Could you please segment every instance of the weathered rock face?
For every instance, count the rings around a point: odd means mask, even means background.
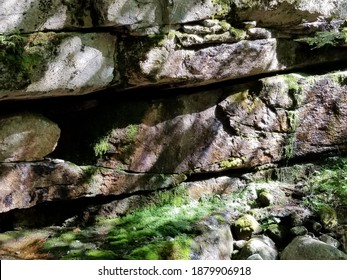
[[[91,167],[81,167],[67,162],[51,161],[44,161],[32,163],[4,163],[0,164],[0,195],[1,199],[0,206],[0,212],[6,212],[12,209],[28,208],[43,202],[59,200],[71,200],[83,197],[94,197],[98,195],[108,196],[134,193],[141,191],[149,191],[176,185],[185,180],[185,176],[180,175],[162,176],[159,174],[129,174],[110,169]]]
[[[9,0],[4,0],[1,4],[1,26],[0,33],[24,33],[48,30],[59,30],[73,28],[101,27],[110,26],[114,27],[125,26],[133,30],[139,30],[151,27],[158,27],[150,31],[158,32],[160,26],[171,25],[190,22],[194,22],[214,17],[229,17],[242,21],[252,20],[257,21],[266,26],[284,26],[301,24],[303,18],[307,22],[315,21],[319,17],[328,19],[335,18],[345,18],[347,14],[347,8],[344,0],[332,1],[326,0],[314,1],[306,0],[294,1],[290,0],[282,1],[273,1],[269,4],[265,1],[248,1],[244,0],[238,1],[210,0],[197,1],[195,0],[187,2],[182,0],[154,0],[142,2],[120,0],[89,0],[81,2],[76,0],[69,1],[55,0],[49,2],[42,0],[33,0],[16,3]]]
[[[235,38],[233,43],[225,44],[229,39],[223,37],[224,33],[220,35],[214,34],[215,40],[210,39],[210,43],[220,43],[210,47],[208,43],[203,44],[207,36],[192,35],[196,43],[190,43],[188,48],[181,47],[177,42],[176,35],[179,39],[182,34],[173,32],[156,44],[147,38],[124,42],[123,50],[124,60],[131,61],[132,67],[119,70],[124,73],[124,78],[131,86],[139,86],[161,84],[173,84],[194,86],[232,79],[246,77],[264,73],[268,73],[313,65],[325,62],[341,61],[347,58],[345,49],[339,50],[335,53],[312,52],[301,44],[289,40],[270,38],[260,38],[256,40],[242,40],[245,36],[237,35],[241,38]],[[228,34],[234,32],[230,30]],[[183,41],[183,45],[188,44]]]
[[[243,188],[242,196],[232,201],[221,217],[209,217],[194,226],[202,233],[194,239],[191,257],[197,259],[228,259],[235,254],[245,259],[276,259],[278,253],[273,243],[262,237],[254,238],[254,234],[268,234],[281,248],[289,243],[280,233],[282,228],[295,235],[305,235],[311,228],[301,227],[304,219],[313,214],[287,193],[303,185],[291,182],[260,183],[248,173],[256,170],[260,180],[268,179],[267,168],[288,162],[347,151],[347,73],[344,69],[347,58],[346,0],[278,0],[270,1],[228,0],[85,0],[28,0],[19,2],[2,0],[0,6],[0,219],[42,210],[35,206],[60,201],[96,201],[107,204],[98,209],[114,216],[135,209],[138,202],[145,204],[151,199],[151,192],[160,189],[167,190],[180,184],[188,189],[189,199],[197,203],[212,195],[225,197]],[[315,235],[322,229],[334,231],[341,247],[346,249],[346,229],[337,211],[333,223],[321,216]],[[293,255],[288,248],[281,258],[336,258],[326,243],[321,255]],[[242,236],[232,225],[244,214],[253,221],[250,233]],[[252,239],[241,251],[233,254],[232,230],[236,238]],[[309,245],[308,252],[316,250],[319,241],[306,239],[297,247]],[[299,223],[285,224],[291,211],[300,216]],[[265,222],[268,217],[276,217],[265,231],[257,222]],[[82,95],[95,94],[76,98],[43,98]],[[308,237],[297,237],[296,242]],[[34,113],[23,113],[30,109]]]
[[[56,124],[39,114],[27,113],[26,113],[0,117],[0,162],[12,162],[33,161],[41,159],[52,152],[56,146],[60,135],[60,129]]]
[[[288,25],[299,24],[303,22],[302,19],[308,22],[315,21],[318,17],[327,18],[345,18],[347,14],[347,7],[345,1],[341,0],[336,1],[322,0],[315,1],[307,0],[294,1],[292,0],[283,0],[271,1],[270,5],[267,1],[256,1],[239,0],[235,1],[230,1],[235,5],[236,15],[242,20],[252,20],[261,21],[262,25],[275,26],[284,26]]]
[[[0,164],[0,213],[15,209],[28,208],[40,203],[44,202],[60,200],[71,200],[83,197],[94,197],[98,195],[103,195],[103,196],[135,193],[139,191],[153,190],[178,184],[186,178],[180,175],[164,176],[157,174],[129,174],[110,169],[100,168],[90,166],[82,167],[67,162],[51,161],[43,161],[32,163],[4,163]]]
[[[322,31],[343,32],[343,20],[347,12],[347,8],[343,1],[319,1],[318,4],[308,0],[296,1],[272,1],[270,6],[267,2],[206,0],[202,1],[156,0],[143,2],[106,0],[102,1],[89,0],[84,2],[55,0],[48,3],[41,0],[31,0],[15,5],[9,1],[3,2],[0,33],[8,35],[1,36],[0,45],[2,49],[0,53],[0,99],[30,98],[80,94],[85,94],[111,86],[116,86],[123,89],[153,85],[197,86],[227,80],[315,65],[323,63],[347,60],[347,49],[337,48],[332,52],[321,50],[311,50],[304,44],[294,40],[299,36],[306,36],[317,31]],[[103,28],[101,33],[96,29],[91,32],[78,32],[79,30],[92,27]],[[326,43],[338,44],[332,36]],[[30,34],[23,36],[12,34],[25,33]],[[65,32],[72,29],[76,32]]]
[[[114,69],[115,37],[105,33],[36,33],[26,36],[13,35],[4,37],[0,42],[1,49],[0,54],[0,99],[36,98],[40,97],[70,95],[86,93],[104,88],[110,84],[114,78]]]
[[[138,29],[148,27],[157,27],[164,25],[171,25],[181,23],[198,21],[210,17],[223,8],[219,4],[214,4],[212,0],[195,1],[195,0],[187,2],[182,0],[169,1],[165,0],[154,0],[146,2],[138,2],[134,0],[127,1],[125,0],[118,1],[110,0],[106,0],[102,1],[94,1],[94,8],[99,12],[99,19],[98,24],[102,26],[128,26],[132,29]]]
[[[99,164],[109,167],[116,167],[137,172],[177,173],[218,171],[235,168],[245,168],[289,159],[294,157],[346,149],[346,130],[344,126],[346,119],[345,71],[333,74],[307,77],[297,74],[292,74],[262,79],[256,83],[207,92],[149,103],[139,103],[128,109],[129,115],[138,115],[127,123],[116,118],[107,125],[109,129],[104,136],[104,156],[99,159]],[[125,108],[120,107],[117,111],[125,113]],[[103,114],[110,109],[104,108]],[[100,147],[102,143],[98,143],[96,147]]]
[[[42,0],[28,0],[19,2],[15,2],[10,0],[3,0],[0,4],[0,18],[1,22],[0,33],[28,33],[37,31],[52,30],[59,30],[80,27],[92,27],[92,22],[90,6],[90,1],[82,1],[71,0],[73,1],[55,0],[48,1]]]

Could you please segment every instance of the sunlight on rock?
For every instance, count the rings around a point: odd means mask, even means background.
[[[45,23],[42,25],[43,29],[60,29],[64,28],[65,22],[67,18],[67,7],[65,6],[60,6],[57,10],[55,14],[49,17]]]
[[[112,80],[113,68],[105,64],[105,58],[100,50],[83,45],[81,38],[77,37],[66,39],[60,46],[59,53],[55,60],[48,66],[48,69],[43,78],[39,81],[30,85],[27,90],[30,91],[50,91],[60,89],[62,88],[74,90],[86,86],[104,85]]]
[[[26,0],[24,4],[18,5],[18,1],[14,0],[2,0],[2,3],[0,3],[0,33],[4,33],[9,32],[17,27],[22,21],[31,5],[36,0]]]

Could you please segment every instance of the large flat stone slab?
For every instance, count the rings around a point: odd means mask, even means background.
[[[87,166],[81,167],[68,162],[54,161],[46,161],[27,163],[0,163],[0,213],[6,212],[15,209],[29,208],[43,202],[78,199],[83,197],[106,196],[132,194],[141,191],[149,191],[164,188],[178,184],[186,178],[182,175],[165,176],[158,174],[131,174],[110,169]]]
[[[9,99],[27,99],[56,96],[84,94],[105,88],[110,85],[115,78],[115,62],[114,62],[116,38],[108,33],[57,33],[50,32],[46,33],[36,33],[25,36],[12,35],[3,37],[1,42],[0,59],[0,100]]]

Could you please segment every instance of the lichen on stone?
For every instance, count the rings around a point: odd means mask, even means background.
[[[219,166],[222,168],[233,168],[241,166],[243,163],[243,159],[241,158],[236,157],[232,157],[227,160],[226,160],[219,162]]]
[[[219,18],[220,17],[224,17],[228,15],[228,14],[231,10],[231,1],[229,0],[212,0],[212,4],[213,4],[216,10],[215,17]]]

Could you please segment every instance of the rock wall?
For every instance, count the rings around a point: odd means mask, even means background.
[[[218,176],[306,158],[318,158],[328,154],[344,153],[347,149],[347,73],[344,68],[347,58],[346,0],[257,1],[215,0],[191,1],[173,0],[125,1],[108,0],[98,1],[29,0],[18,3],[11,0],[2,0],[0,7],[0,213],[33,207],[41,203],[79,199],[85,197],[104,197],[137,194],[145,191],[168,188],[201,176]]]

